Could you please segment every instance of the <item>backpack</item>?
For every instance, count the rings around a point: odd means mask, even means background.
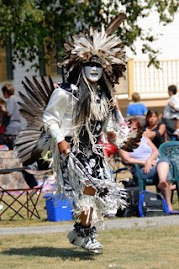
[[[122,210],[120,207],[118,210],[116,216],[121,217],[126,217],[139,216],[138,207],[138,202],[139,192],[139,187],[137,186],[133,186],[131,187],[125,187],[125,190],[127,194],[127,198],[126,201],[128,205]]]
[[[160,216],[169,215],[169,211],[165,198],[160,194],[147,191],[141,191],[139,194],[138,208],[140,217]]]

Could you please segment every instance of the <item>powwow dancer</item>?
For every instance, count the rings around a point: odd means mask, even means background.
[[[45,92],[34,77],[34,84],[27,79],[24,85],[31,99],[34,101],[34,89],[37,93],[36,98],[41,101],[39,107],[34,107],[36,113],[38,108],[37,122],[42,116],[42,111],[44,107],[44,103],[48,103],[43,114],[43,122],[45,133],[41,134],[40,129],[42,125],[38,126],[38,130],[36,133],[38,123],[32,123],[29,117],[29,109],[26,110],[21,102],[21,111],[24,116],[28,117],[28,125],[26,130],[22,131],[16,144],[20,159],[26,164],[30,163],[38,156],[43,155],[49,145],[53,153],[54,167],[57,174],[57,184],[59,188],[59,192],[63,192],[66,197],[74,203],[74,213],[76,221],[74,228],[68,235],[69,241],[73,244],[81,247],[94,253],[101,253],[102,246],[96,239],[96,229],[93,223],[98,223],[102,220],[102,216],[111,208],[116,210],[121,206],[125,206],[125,194],[120,185],[114,182],[110,173],[109,167],[104,157],[102,145],[97,143],[102,133],[108,132],[112,135],[114,144],[119,148],[123,147],[131,151],[135,146],[139,139],[138,137],[134,138],[131,133],[121,114],[114,105],[113,95],[114,91],[114,85],[123,74],[125,70],[125,53],[118,37],[113,34],[116,29],[126,16],[120,13],[109,25],[106,30],[103,27],[101,32],[90,28],[89,32],[83,33],[73,37],[73,41],[65,44],[65,56],[60,65],[66,68],[67,74],[66,80],[54,90],[51,79],[49,88],[44,79],[42,82],[45,90]],[[23,138],[27,135],[27,132],[31,132],[31,136],[36,138],[35,145],[29,141],[30,151],[25,147]],[[25,96],[21,94],[23,101],[27,104],[27,100]],[[50,101],[46,101],[50,95]]]

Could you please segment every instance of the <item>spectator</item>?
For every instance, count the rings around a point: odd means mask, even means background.
[[[4,112],[8,112],[9,118],[10,116],[10,121],[7,127],[6,128],[4,138],[4,143],[8,146],[10,150],[13,150],[14,146],[14,142],[16,137],[19,133],[21,129],[21,124],[20,115],[17,102],[15,97],[14,94],[14,88],[12,84],[8,83],[2,87],[3,96],[7,99],[6,103],[6,107],[4,107]]]
[[[146,106],[142,103],[140,101],[140,97],[139,93],[135,92],[132,95],[132,99],[133,103],[131,103],[128,105],[126,115],[129,116],[134,116],[138,115],[142,116],[146,115],[147,111],[147,110]]]
[[[169,100],[168,100],[166,105],[164,109],[163,116],[163,121],[166,125],[170,132],[171,131],[173,131],[175,135],[179,136],[179,96],[177,93],[177,87],[174,85],[170,85],[168,88],[168,90]],[[172,122],[172,120],[175,121],[174,129],[172,130],[173,126],[171,126]]]
[[[4,137],[5,129],[9,123],[10,119],[10,117],[7,111],[6,110],[6,103],[1,97],[0,100],[0,144],[3,145],[4,143]]]
[[[159,147],[162,143],[166,141],[166,126],[165,124],[160,122],[159,117],[157,111],[149,110],[147,113],[146,118],[146,122],[147,126],[145,131],[143,134],[152,140],[152,141],[157,148],[159,148]]]
[[[142,138],[139,144],[138,148],[134,149],[133,152],[128,152],[122,149],[119,149],[119,153],[124,163],[132,165],[131,170],[132,174],[137,178],[136,171],[134,164],[138,164],[140,167],[141,174],[143,179],[150,178],[156,179],[158,182],[158,188],[160,189],[164,196],[166,200],[170,212],[172,215],[173,209],[170,199],[170,194],[169,171],[169,167],[170,163],[168,159],[166,158],[160,158],[159,160],[159,155],[158,150],[155,146],[150,139],[145,136],[142,136]],[[131,128],[132,130],[136,130],[134,129],[140,130],[140,123],[136,118],[132,118],[131,120],[130,118]]]

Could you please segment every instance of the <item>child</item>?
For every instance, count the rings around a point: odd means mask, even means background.
[[[132,99],[133,103],[129,104],[129,107],[128,105],[126,115],[129,116],[135,116],[139,115],[142,116],[146,115],[147,111],[147,110],[146,106],[142,103],[140,101],[140,95],[136,92],[135,91],[132,95]]]

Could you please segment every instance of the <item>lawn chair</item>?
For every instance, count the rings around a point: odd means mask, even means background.
[[[157,186],[158,185],[157,181],[152,178],[143,179],[141,175],[140,168],[138,164],[135,164],[137,178],[136,179],[137,183],[138,181],[139,190],[141,191],[146,190],[146,186],[148,185],[150,186],[154,185],[156,186],[156,190],[158,191]]]
[[[161,157],[166,157],[170,160],[171,164],[170,168],[171,176],[170,182],[173,184],[176,184],[176,188],[178,196],[178,200],[179,198],[179,154],[179,141],[170,141],[162,144],[161,145],[159,148],[159,153]],[[159,191],[157,187],[158,182],[152,178],[144,179],[141,177],[139,165],[136,164],[135,167],[136,167],[137,175],[137,179],[140,191],[145,190],[147,185],[154,185],[156,186],[156,190]],[[171,200],[172,202],[173,198],[174,190],[173,192],[172,190]]]
[[[11,220],[18,216],[24,219],[24,210],[26,213],[26,217],[30,219],[33,217],[40,219],[40,215],[39,214],[37,205],[44,185],[45,179],[45,175],[50,171],[33,171],[22,166],[14,151],[0,151],[0,204],[3,205],[3,210],[0,211],[0,219],[2,219],[2,216],[10,211],[14,213],[10,218]],[[38,179],[42,179],[41,183],[36,186],[30,187],[25,180],[23,175],[24,173],[30,175],[34,180],[34,176],[37,176]]]
[[[24,188],[4,188],[0,185],[0,204],[4,205],[3,206],[3,210],[0,213],[0,221],[5,213],[6,212],[10,210],[14,212],[14,213],[10,218],[10,220],[14,219],[16,215],[24,219],[25,219],[24,214],[23,216],[22,210],[24,213],[23,208],[26,212],[26,216],[28,219],[32,219],[32,217],[36,217],[36,218],[40,219],[40,215],[38,211],[38,205],[39,199],[45,182],[46,176],[44,175],[48,172],[44,171],[38,171],[36,173],[39,177],[39,172],[41,173],[41,178],[43,174],[43,179],[41,183],[36,186],[32,188],[28,187]],[[29,172],[29,176],[31,171],[24,168],[14,168],[12,169],[2,169],[0,170],[0,174],[4,174],[3,175],[15,172],[21,173],[23,171]],[[22,196],[24,196],[24,197],[23,201],[21,200]]]

